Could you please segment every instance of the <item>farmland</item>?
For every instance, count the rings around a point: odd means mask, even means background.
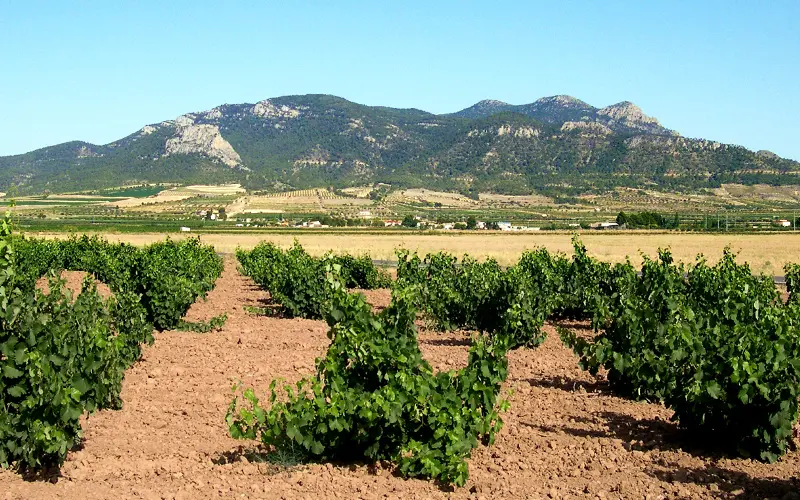
[[[388,463],[293,464],[291,457],[269,462],[255,443],[230,439],[224,418],[231,396],[230,383],[237,380],[261,393],[276,376],[292,382],[314,373],[314,359],[323,356],[330,342],[326,335],[328,328],[323,321],[255,315],[247,310],[268,304],[269,295],[236,271],[236,260],[226,257],[225,268],[207,302],[192,305],[185,319],[201,322],[227,312],[229,319],[219,332],[204,335],[175,331],[155,332],[155,344],[143,347],[142,359],[127,371],[121,394],[123,409],[116,411],[101,411],[81,420],[86,434],[82,447],[70,453],[57,482],[27,482],[13,472],[0,472],[0,486],[14,498],[69,497],[79,494],[84,498],[133,497],[335,497],[339,496],[420,498],[427,497],[587,497],[625,498],[650,496],[668,498],[781,497],[797,489],[800,456],[793,450],[773,465],[698,448],[669,420],[671,412],[662,405],[633,401],[616,395],[602,374],[596,377],[579,368],[576,355],[560,341],[553,322],[543,326],[548,339],[536,349],[518,349],[509,353],[509,373],[501,391],[508,393],[510,407],[502,416],[505,424],[490,447],[477,446],[468,461],[470,476],[467,484],[451,493],[428,480],[400,480]],[[467,363],[469,331],[438,332],[420,322],[419,346],[435,371],[462,369]],[[364,291],[371,303],[381,309],[389,304],[389,290]],[[587,331],[580,323],[560,322],[578,331]]]
[[[446,224],[466,223],[470,218],[487,223],[506,221],[513,225],[544,230],[573,230],[615,221],[621,212],[632,214],[647,212],[647,222],[636,224],[630,218],[627,228],[670,228],[698,232],[769,232],[786,230],[781,221],[791,228],[797,224],[798,186],[746,186],[727,184],[715,190],[692,193],[674,193],[622,188],[607,192],[555,199],[541,194],[517,195],[480,194],[469,197],[460,193],[398,188],[385,184],[341,189],[324,188],[278,191],[247,191],[237,184],[179,186],[163,184],[135,186],[62,194],[47,194],[0,198],[0,204],[16,205],[15,212],[21,226],[30,231],[63,230],[90,230],[89,225],[99,225],[98,230],[138,232],[150,227],[156,231],[177,231],[180,226],[203,224],[210,214],[225,214],[213,222],[219,231],[235,230],[239,227],[256,229],[293,226],[312,221],[322,221],[323,225],[369,228],[382,227],[387,220],[396,223],[407,216],[417,217],[422,227],[441,230]]]
[[[696,442],[689,429],[696,408],[712,404],[677,382],[659,386],[639,367],[638,348],[663,345],[660,339],[638,338],[639,346],[629,352],[613,338],[637,339],[635,326],[611,318],[634,318],[692,330],[698,342],[706,342],[706,328],[684,320],[693,313],[663,312],[653,321],[648,297],[680,297],[680,304],[721,328],[743,327],[721,339],[774,334],[776,344],[794,336],[796,305],[779,306],[772,282],[749,278],[750,271],[780,274],[785,264],[799,261],[794,233],[751,235],[657,232],[582,233],[588,253],[569,268],[569,259],[530,252],[536,248],[573,254],[572,233],[431,232],[334,230],[318,232],[286,231],[263,233],[204,233],[163,242],[163,233],[107,234],[108,240],[50,234],[16,243],[25,284],[53,268],[92,271],[120,300],[143,289],[141,317],[156,327],[152,346],[142,334],[108,389],[113,406],[104,398],[87,402],[79,422],[81,448],[64,449],[58,477],[50,468],[43,473],[51,482],[26,482],[14,471],[0,471],[0,485],[17,497],[70,496],[71,488],[81,488],[91,498],[104,498],[121,489],[139,496],[366,496],[435,497],[453,490],[456,496],[518,497],[533,494],[555,497],[606,496],[717,497],[722,491],[761,496],[792,492],[800,466],[791,431],[797,411],[789,408],[780,428],[761,443],[738,439],[757,460],[742,458],[739,452]],[[284,405],[266,403],[271,381],[280,378],[319,391],[352,383],[392,362],[393,352],[413,361],[379,395],[358,387],[326,394],[327,404],[316,408],[299,392]],[[354,426],[370,437],[370,425],[396,436],[359,456],[357,439],[333,425]],[[391,393],[417,402],[415,391],[434,392],[436,404],[381,406]],[[389,344],[366,357],[377,364],[360,367],[347,357],[384,337]],[[685,275],[672,262],[695,264],[698,252],[710,259],[689,269],[686,292],[676,292],[674,277]],[[614,303],[607,287],[630,286],[641,302]],[[386,273],[374,268],[371,258],[399,263],[393,293]],[[710,393],[738,391],[734,378],[707,381]],[[423,265],[413,253],[445,252],[476,256],[459,263],[445,255],[426,257]],[[794,375],[763,375],[765,382],[795,389]],[[631,254],[633,264],[644,271],[641,283],[631,267],[604,268],[602,262],[620,264]],[[658,265],[642,257],[669,245],[674,251]],[[80,314],[115,306],[87,306],[92,288],[79,295]],[[280,431],[266,431],[254,417],[268,414]],[[607,315],[605,330],[591,331],[591,315]],[[297,417],[327,431],[292,430]],[[711,344],[693,353],[692,363],[711,363],[701,353],[714,351]],[[738,267],[724,247],[730,246],[750,268]],[[608,349],[628,359],[620,366],[608,362]],[[373,408],[372,418],[347,413],[349,408]],[[370,306],[340,287],[360,288]],[[211,247],[225,256],[223,270],[209,254]],[[336,285],[325,276],[332,272],[351,277]],[[325,420],[338,403],[343,416]],[[449,436],[448,446],[439,445],[432,435]],[[325,256],[333,254],[369,255],[362,259]],[[423,388],[404,386],[410,374]],[[795,291],[799,274],[795,269],[789,281]],[[425,414],[425,425],[405,426]],[[785,364],[798,356],[787,346]],[[163,266],[176,264],[174,280]],[[232,383],[240,400],[231,406]],[[195,271],[207,277],[182,280]],[[744,307],[714,307],[736,301]],[[354,379],[346,374],[351,368],[361,374]],[[655,323],[645,332],[663,332]],[[705,370],[712,377],[725,369]],[[631,394],[631,384],[645,392]]]

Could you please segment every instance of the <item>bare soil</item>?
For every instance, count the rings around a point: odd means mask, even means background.
[[[85,439],[82,448],[71,452],[60,473],[30,481],[11,471],[0,471],[0,498],[355,498],[800,498],[800,452],[792,451],[776,464],[765,464],[704,450],[686,438],[669,420],[671,412],[659,405],[633,402],[610,395],[603,378],[596,379],[578,368],[574,354],[562,345],[553,328],[548,326],[549,338],[539,349],[514,351],[510,356],[510,410],[504,415],[505,425],[493,446],[476,448],[469,462],[469,484],[454,491],[430,481],[401,479],[388,464],[315,464],[284,467],[252,461],[259,443],[230,439],[224,421],[233,382],[239,380],[263,393],[274,377],[295,381],[314,372],[314,361],[327,349],[326,324],[318,321],[253,316],[242,306],[263,306],[268,296],[239,274],[231,258],[208,301],[200,301],[189,311],[188,320],[205,320],[227,311],[229,319],[222,331],[206,334],[173,331],[157,333],[155,344],[144,349],[144,359],[127,372],[122,393],[123,410],[103,411],[84,418]],[[465,332],[443,334],[420,329],[420,346],[435,370],[454,369],[466,364],[469,341]],[[387,305],[390,294],[384,290],[366,293],[370,302],[379,307]]]
[[[72,295],[74,300],[81,292],[83,283],[85,279],[90,274],[80,271],[62,271],[58,277],[65,281],[64,286]],[[96,279],[94,279],[98,294],[104,298],[109,298],[113,293],[106,284]],[[46,294],[50,293],[49,281],[47,276],[43,276],[36,281],[36,288]]]

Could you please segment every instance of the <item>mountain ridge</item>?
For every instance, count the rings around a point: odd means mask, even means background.
[[[708,140],[684,138],[627,100],[599,109],[569,95],[546,96],[528,104],[514,105],[489,98],[452,114],[434,114],[419,109],[361,105],[327,93],[266,98],[255,103],[225,104],[203,111],[185,113],[171,120],[148,124],[129,135],[102,146],[76,140],[14,156],[0,157],[0,190],[15,184],[22,192],[80,190],[137,182],[241,182],[251,188],[345,186],[381,182],[464,191],[523,192],[601,190],[619,186],[657,185],[665,189],[693,190],[729,182],[797,183],[800,163],[773,155]]]

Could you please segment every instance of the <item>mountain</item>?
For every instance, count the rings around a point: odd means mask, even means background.
[[[452,114],[452,116],[474,119],[477,118],[484,118],[501,112],[514,110],[517,106],[516,106],[497,100],[486,99],[488,100],[483,100],[468,108]]]
[[[509,111],[521,114],[542,122],[557,125],[562,125],[566,122],[580,122],[599,123],[618,133],[629,134],[644,133],[660,135],[678,135],[673,131],[665,128],[655,119],[644,114],[641,109],[629,101],[625,101],[603,108],[598,109],[576,98],[563,95],[542,98],[530,104],[516,106],[499,101],[485,100],[452,115],[469,118],[484,118],[500,112]]]
[[[522,106],[487,99],[454,114],[438,115],[415,109],[364,106],[330,95],[302,95],[268,99],[252,104],[225,104],[203,112],[188,113],[172,120],[147,125],[130,135],[106,146],[74,141],[16,156],[0,157],[0,191],[16,185],[21,193],[93,189],[139,182],[217,183],[236,181],[252,189],[277,189],[327,186],[342,187],[380,182],[409,187],[420,186],[465,192],[529,193],[533,191],[555,193],[599,191],[621,186],[689,190],[717,186],[724,182],[797,184],[800,164],[765,151],[753,152],[743,147],[681,137],[628,101],[599,109],[571,96],[546,97]]]

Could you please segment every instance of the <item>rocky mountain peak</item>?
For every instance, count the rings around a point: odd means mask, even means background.
[[[509,104],[505,102],[498,100],[490,99],[486,99],[478,102],[475,106],[478,107],[485,107],[483,108],[495,107],[508,106]]]
[[[469,118],[485,117],[514,108],[515,106],[509,104],[502,101],[490,99],[486,99],[480,101],[472,106],[453,114],[453,115]]]
[[[598,110],[598,114],[607,116],[610,118],[618,120],[623,120],[636,121],[648,123],[658,123],[658,120],[652,117],[645,115],[641,108],[629,101],[623,101]]]
[[[544,97],[535,101],[533,105],[555,105],[567,107],[590,107],[587,103],[569,95],[557,95],[555,96]]]
[[[651,133],[677,135],[674,131],[664,128],[656,118],[647,115],[636,105],[629,101],[624,101],[599,109],[597,112],[598,117],[607,119],[610,125],[617,124],[635,130]]]

